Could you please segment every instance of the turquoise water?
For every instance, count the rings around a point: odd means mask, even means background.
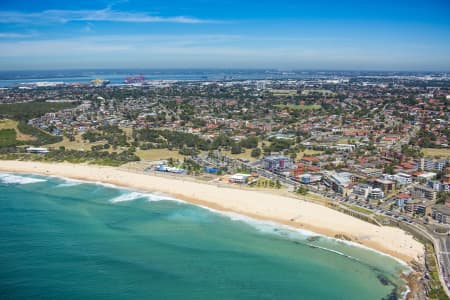
[[[399,275],[406,268],[393,259],[368,250],[323,237],[312,240],[308,234],[234,215],[223,215],[202,208],[171,200],[156,194],[145,194],[117,188],[41,176],[0,174],[0,299],[248,299],[387,299],[394,290],[399,295],[405,286]]]

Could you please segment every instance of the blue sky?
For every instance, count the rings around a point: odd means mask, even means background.
[[[298,1],[239,0],[165,0],[72,1],[0,0],[0,70],[25,69],[110,68],[252,68],[352,70],[439,70],[450,71],[450,1],[382,0],[375,1],[331,0]]]

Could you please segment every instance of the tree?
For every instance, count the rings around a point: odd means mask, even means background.
[[[384,167],[384,173],[389,174],[394,174],[394,168],[393,164],[386,164]]]
[[[296,152],[292,152],[290,155],[290,158],[295,161],[297,157],[297,153]]]
[[[240,144],[235,143],[234,145],[233,143],[231,150],[231,154],[240,154],[242,152],[242,148],[241,148]]]
[[[253,149],[252,149],[251,153],[251,157],[257,158],[260,157],[261,153],[261,149],[259,148],[255,148]]]
[[[304,187],[300,185],[300,187],[299,185],[295,191],[297,194],[303,195],[306,195],[308,192],[307,188]]]
[[[446,200],[449,199],[450,199],[450,192],[442,191],[440,191],[437,196],[437,200],[436,203],[439,204],[445,204]]]
[[[258,146],[258,137],[249,137],[245,139],[244,139],[240,142],[241,146],[248,149],[255,148]]]
[[[278,190],[279,189],[281,188],[281,184],[279,180],[277,178],[275,186]]]

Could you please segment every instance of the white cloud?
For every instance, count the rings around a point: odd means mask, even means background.
[[[28,13],[13,11],[0,11],[0,23],[42,23],[49,22],[53,23],[57,22],[62,23],[73,21],[103,21],[118,22],[141,23],[182,23],[187,24],[210,23],[216,22],[216,21],[183,16],[176,16],[168,17],[156,16],[144,13],[138,13],[117,11],[111,10],[109,7],[101,10],[47,10],[40,12]]]

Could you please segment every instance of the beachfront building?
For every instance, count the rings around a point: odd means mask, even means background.
[[[367,200],[368,199],[378,200],[383,199],[385,195],[383,191],[379,188],[374,188],[367,184],[360,183],[360,184],[355,185],[352,190],[352,193],[361,197]]]
[[[218,169],[214,167],[205,167],[204,170],[206,173],[216,174],[218,173]]]
[[[362,183],[355,185],[352,190],[352,193],[355,195],[360,196],[364,199],[366,199],[370,196],[369,195],[371,188],[372,187],[367,184]]]
[[[247,183],[248,178],[252,175],[248,174],[244,174],[236,173],[238,174],[231,175],[229,178],[229,182],[232,183],[244,184]]]
[[[336,192],[344,196],[348,195],[350,191],[350,185],[352,182],[351,177],[352,179],[352,173],[346,172],[342,172],[332,173],[326,172],[324,178],[324,183]]]
[[[159,166],[155,168],[155,170],[161,172],[165,172],[179,174],[183,173],[186,171],[183,169],[178,168],[174,167],[170,167],[165,165],[159,165]]]
[[[389,194],[390,193],[395,192],[396,188],[396,184],[394,181],[385,179],[378,179],[374,181],[374,187],[376,188],[380,188],[385,194]]]
[[[441,223],[448,224],[450,224],[450,207],[444,206],[436,206],[432,208],[432,218]]]
[[[423,202],[417,205],[415,210],[415,214],[426,216],[431,216],[432,214],[432,208],[434,204],[434,203],[427,201],[423,201]]]
[[[424,198],[429,200],[436,201],[437,195],[437,191],[427,186],[420,185],[416,185],[418,186],[415,186],[412,192],[413,197],[416,198]]]
[[[409,199],[404,202],[403,210],[407,213],[411,213],[411,214],[416,212],[418,206],[422,204],[423,202],[423,200],[421,199]]]
[[[49,152],[48,148],[40,148],[34,147],[30,147],[25,150],[29,153],[42,154],[50,153]]]
[[[402,193],[402,194],[397,195],[395,199],[396,203],[396,204],[399,208],[403,210],[406,202],[411,200],[412,199],[410,194],[406,193]]]
[[[304,184],[309,184],[316,183],[321,181],[322,177],[321,175],[306,174],[302,174],[297,177],[300,182]]]
[[[293,167],[293,163],[291,159],[285,156],[268,156],[263,158],[263,163],[264,169],[271,171],[282,171],[290,169]]]
[[[385,195],[383,191],[379,188],[374,188],[372,189],[371,190],[369,196],[370,199],[378,200],[383,199]]]

